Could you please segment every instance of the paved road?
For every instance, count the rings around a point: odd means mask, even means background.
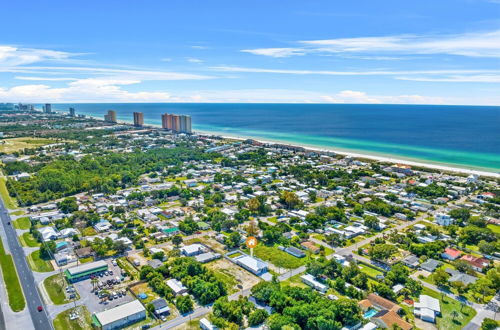
[[[53,329],[52,323],[47,316],[45,307],[37,289],[37,288],[33,274],[27,263],[24,252],[18,241],[16,232],[12,225],[6,224],[12,221],[2,199],[0,197],[0,211],[1,225],[5,231],[7,240],[4,244],[8,244],[9,249],[12,255],[24,293],[29,311],[34,325],[34,329],[41,330]],[[38,312],[37,307],[39,306],[44,306],[44,312]]]
[[[181,325],[192,320],[192,319],[196,319],[201,317],[211,312],[212,308],[212,305],[205,306],[199,307],[192,312],[188,314],[181,315],[167,322],[153,328],[151,330],[156,330],[171,329]],[[228,297],[229,300],[237,300],[241,296],[249,296],[251,292],[251,289],[246,289],[237,292],[233,294]]]

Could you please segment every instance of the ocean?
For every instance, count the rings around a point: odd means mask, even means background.
[[[259,104],[167,103],[85,104],[53,104],[52,108],[56,111],[68,111],[68,107],[74,107],[78,113],[102,118],[108,109],[116,110],[119,121],[132,121],[133,111],[143,112],[146,124],[161,125],[161,113],[171,113],[192,115],[193,130],[208,132],[224,135],[245,137],[318,147],[323,147],[344,151],[397,158],[457,167],[500,172],[500,106],[391,105],[355,104]]]

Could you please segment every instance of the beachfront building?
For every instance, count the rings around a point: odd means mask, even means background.
[[[161,115],[162,123],[162,128],[168,130],[178,133],[192,133],[191,120],[191,116],[186,115],[182,115],[170,114],[166,113]]]
[[[138,300],[134,300],[130,302],[92,315],[92,322],[95,327],[99,329],[106,330],[120,329],[145,319],[146,317],[146,310],[142,304]]]
[[[68,281],[72,283],[83,280],[88,278],[92,275],[98,273],[108,270],[108,265],[105,261],[101,260],[99,261],[82,264],[82,265],[70,268],[64,271],[64,273]]]
[[[116,111],[112,110],[108,110],[107,114],[105,116],[104,114],[104,119],[106,122],[113,123],[117,123],[117,116]]]
[[[144,124],[144,114],[141,112],[134,112],[133,115],[134,126],[138,127],[142,127]]]

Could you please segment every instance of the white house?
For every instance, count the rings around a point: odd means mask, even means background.
[[[415,302],[414,307],[414,314],[419,317],[424,321],[428,322],[435,323],[435,318],[441,314],[439,300],[435,298],[431,297],[427,295],[420,295],[419,302]]]
[[[50,227],[46,226],[48,227],[43,227],[38,229],[38,230],[42,236],[44,242],[45,241],[56,240],[58,237],[59,236],[55,229],[52,227]]]
[[[449,215],[442,213],[437,213],[435,216],[435,222],[440,225],[443,226],[448,226],[452,224],[453,224],[454,220]]]

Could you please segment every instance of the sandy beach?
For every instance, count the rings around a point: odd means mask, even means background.
[[[339,149],[334,147],[320,147],[304,144],[292,143],[285,141],[271,140],[261,139],[257,137],[236,135],[231,135],[226,133],[195,130],[193,133],[208,136],[215,136],[243,141],[249,139],[257,141],[264,144],[281,144],[301,147],[311,151],[324,152],[333,152],[340,155],[356,158],[368,159],[383,162],[404,164],[412,166],[421,167],[449,172],[464,174],[471,174],[481,176],[496,178],[500,178],[500,172],[496,172],[484,170],[471,169],[448,165],[401,158],[381,155],[377,155],[366,153],[362,153]],[[158,128],[162,127],[159,125],[148,124],[143,127]],[[133,122],[120,120],[117,124],[124,124],[129,125]],[[100,118],[87,115],[88,117],[100,121],[104,121]]]

